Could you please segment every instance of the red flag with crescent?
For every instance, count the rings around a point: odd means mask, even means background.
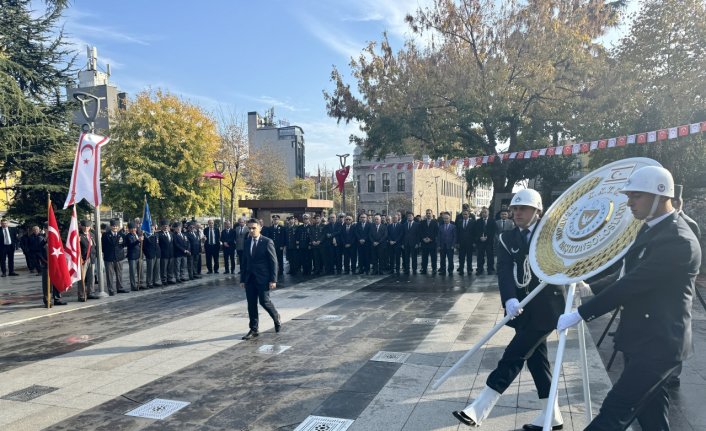
[[[78,223],[76,210],[76,206],[74,204],[71,221],[65,245],[65,250],[68,269],[72,284],[73,283],[81,280],[81,256]]]
[[[78,141],[69,190],[66,201],[63,208],[65,209],[69,206],[79,202],[85,198],[92,206],[96,207],[100,204],[102,199],[100,187],[100,176],[101,162],[100,151],[101,147],[109,142],[110,138],[94,134],[86,133],[82,133]]]
[[[71,287],[72,283],[63,246],[52,206],[50,201],[48,211],[47,248],[48,273],[51,282],[60,293],[66,291]]]
[[[342,193],[344,188],[344,184],[350,170],[350,166],[346,166],[343,168],[339,169],[335,171],[337,182],[338,190]]]

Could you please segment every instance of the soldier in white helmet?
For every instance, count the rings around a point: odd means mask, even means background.
[[[506,348],[496,368],[487,379],[485,388],[474,402],[461,411],[453,412],[454,416],[463,423],[470,426],[478,426],[487,417],[500,396],[512,383],[526,363],[534,381],[539,399],[546,400],[549,395],[551,384],[551,373],[547,353],[546,338],[554,330],[557,319],[565,307],[564,290],[560,286],[548,285],[522,309],[518,305],[540,282],[531,270],[528,257],[530,241],[543,207],[541,197],[535,190],[525,189],[516,193],[511,202],[511,208],[514,213],[515,229],[501,233],[497,266],[499,287],[502,301],[506,314],[515,316],[507,325],[515,329],[515,335]],[[563,428],[563,419],[557,403],[553,402],[549,407],[553,418],[552,429],[557,430]],[[523,426],[523,430],[542,430],[545,413],[544,409],[532,422]]]
[[[582,319],[590,321],[619,307],[621,311],[621,319],[614,338],[616,349],[623,352],[625,364],[622,374],[606,397],[598,414],[585,430],[625,430],[635,418],[644,430],[668,430],[669,399],[665,383],[674,370],[690,355],[692,349],[691,320],[692,299],[695,289],[695,280],[701,261],[701,253],[697,239],[687,223],[673,208],[674,184],[671,173],[662,167],[648,166],[635,170],[622,191],[628,198],[628,206],[636,219],[645,221],[636,239],[624,257],[624,275],[618,280],[603,288],[597,285],[592,286],[596,296],[571,313],[564,314],[559,318],[557,328],[562,330],[576,324]]]

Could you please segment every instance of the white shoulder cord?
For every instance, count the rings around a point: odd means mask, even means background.
[[[516,284],[519,288],[526,288],[530,284],[532,276],[530,263],[527,255],[526,255],[523,262],[523,280],[521,283],[518,279],[518,266],[517,262],[513,258],[513,277]],[[498,237],[502,245],[512,257],[512,254],[503,240],[503,236],[502,234]]]

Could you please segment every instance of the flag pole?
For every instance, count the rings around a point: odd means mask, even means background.
[[[50,274],[48,266],[49,265],[48,252],[47,248],[45,252],[46,264],[47,283],[46,288],[46,308],[48,309],[52,307],[51,296],[51,287]],[[48,217],[51,206],[51,201],[50,192],[47,192],[48,201],[47,212],[47,226],[49,225],[49,221]]]
[[[139,236],[138,238],[140,245],[140,256],[138,262],[138,273],[137,288],[139,291],[141,284],[142,276],[142,268],[143,246],[143,242],[145,237],[145,233],[143,230],[142,232],[141,240]],[[147,203],[146,198],[146,193],[144,196],[143,210],[142,219],[142,223],[144,224],[146,213],[146,205]]]
[[[83,270],[84,266],[82,259],[81,251],[80,238],[80,228],[77,216],[76,219],[78,232],[77,230],[77,259],[79,267],[78,269],[81,276],[81,280],[83,295],[83,302],[87,302],[87,295],[85,283],[85,271]],[[76,215],[76,203],[74,203],[74,215]]]

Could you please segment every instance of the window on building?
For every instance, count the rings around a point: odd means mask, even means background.
[[[383,173],[382,176],[382,192],[389,192],[390,190],[390,182],[389,173]]]
[[[368,174],[367,178],[368,180],[368,185],[367,190],[370,194],[371,193],[375,192],[375,174]]]
[[[361,191],[361,182],[360,175],[357,175],[356,182],[357,193],[360,193]]]
[[[405,173],[402,172],[397,174],[397,191],[400,192],[404,192],[405,190]]]

